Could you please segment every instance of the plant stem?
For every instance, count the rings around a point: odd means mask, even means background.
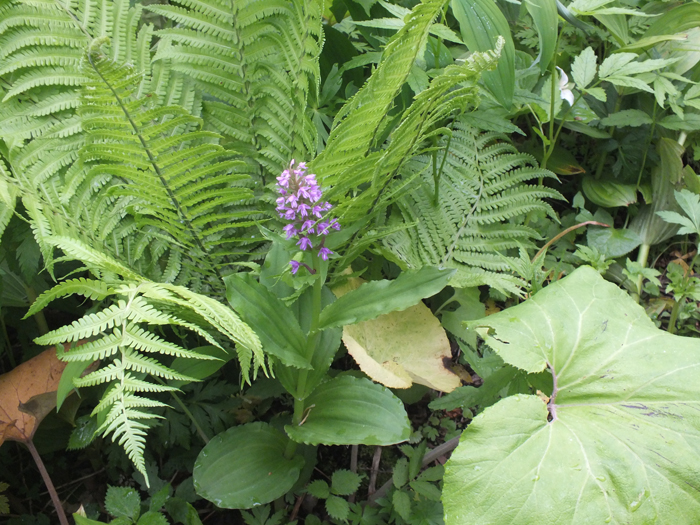
[[[685,299],[685,295],[681,295],[681,297],[676,300],[674,298],[674,305],[672,309],[667,330],[668,333],[673,334],[676,332],[676,324],[681,307]]]
[[[59,521],[61,525],[69,525],[69,522],[50,476],[38,452],[31,439],[30,439],[24,442],[31,454],[35,462],[50,495],[58,516]]]
[[[650,246],[649,244],[642,244],[639,249],[637,261],[640,264],[642,269],[646,267],[647,265]],[[642,289],[643,276],[640,272],[640,274],[637,278],[637,293],[632,296],[638,304],[639,303]]]
[[[320,271],[320,267],[318,258],[313,257],[313,269],[317,277],[313,284],[312,295],[312,305],[310,329],[307,337],[307,341],[305,357],[311,363],[313,356],[315,350],[319,332],[318,333],[319,319],[321,310],[322,294],[325,273]],[[308,377],[308,369],[303,369],[299,373],[295,395],[294,404],[294,410],[292,420],[292,425],[300,425],[304,419],[305,405],[305,394],[306,384]],[[287,444],[284,456],[289,459],[293,456],[296,449],[297,443],[291,440]]]

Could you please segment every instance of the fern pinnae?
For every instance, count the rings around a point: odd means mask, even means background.
[[[171,200],[172,205],[174,206],[180,219],[184,222],[194,241],[201,251],[204,256],[208,253],[197,233],[192,226],[189,218],[181,206],[179,201],[161,172],[161,169],[154,155],[151,151],[145,139],[141,134],[140,129],[128,111],[116,89],[103,74],[101,70],[95,62],[95,57],[92,53],[88,53],[88,60],[95,72],[111,92],[118,105],[123,109],[125,119],[127,119],[147,156],[150,164],[161,183]],[[215,266],[210,268],[221,280],[222,278]],[[207,262],[207,256],[202,259]]]
[[[127,303],[122,300],[106,309],[94,314],[89,314],[74,322],[69,325],[62,327],[36,339],[35,342],[40,345],[52,345],[68,341],[71,342],[95,336],[122,323],[125,317],[127,307]]]
[[[83,278],[77,278],[64,281],[38,296],[23,319],[30,317],[40,311],[52,301],[58,298],[65,297],[74,294],[78,294],[93,300],[101,300],[110,295],[115,293],[114,288],[102,281]]]

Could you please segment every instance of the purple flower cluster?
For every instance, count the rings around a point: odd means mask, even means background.
[[[297,244],[302,251],[311,250],[316,246],[318,256],[326,261],[333,252],[324,246],[325,237],[331,229],[340,230],[340,225],[336,219],[328,220],[323,219],[323,213],[333,208],[329,202],[321,202],[322,192],[316,181],[314,174],[307,174],[306,164],[302,162],[297,164],[292,160],[288,169],[284,170],[278,180],[277,188],[281,196],[277,200],[277,207],[280,217],[290,222],[284,228],[287,239],[299,237]],[[302,263],[291,261],[293,275]]]

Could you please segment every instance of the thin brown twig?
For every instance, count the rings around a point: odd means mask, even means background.
[[[378,446],[375,450],[373,458],[368,489],[368,497],[370,497],[375,493],[376,489],[376,484],[379,467],[382,451],[382,447]]]

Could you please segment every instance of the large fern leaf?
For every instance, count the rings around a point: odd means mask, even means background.
[[[462,287],[486,284],[511,293],[519,293],[520,281],[511,274],[507,260],[512,251],[517,259],[517,248],[529,245],[539,235],[523,221],[532,212],[555,214],[546,200],[563,198],[557,191],[533,181],[554,176],[551,172],[539,168],[534,158],[518,152],[505,136],[495,133],[481,133],[458,119],[451,138],[445,137],[439,143],[440,156],[446,155],[443,171],[436,186],[432,155],[422,155],[410,160],[402,176],[417,179],[417,185],[399,199],[397,212],[392,218],[392,224],[404,224],[407,228],[384,239],[384,245],[405,267],[418,268],[424,265],[446,265],[458,269],[451,285]]]

